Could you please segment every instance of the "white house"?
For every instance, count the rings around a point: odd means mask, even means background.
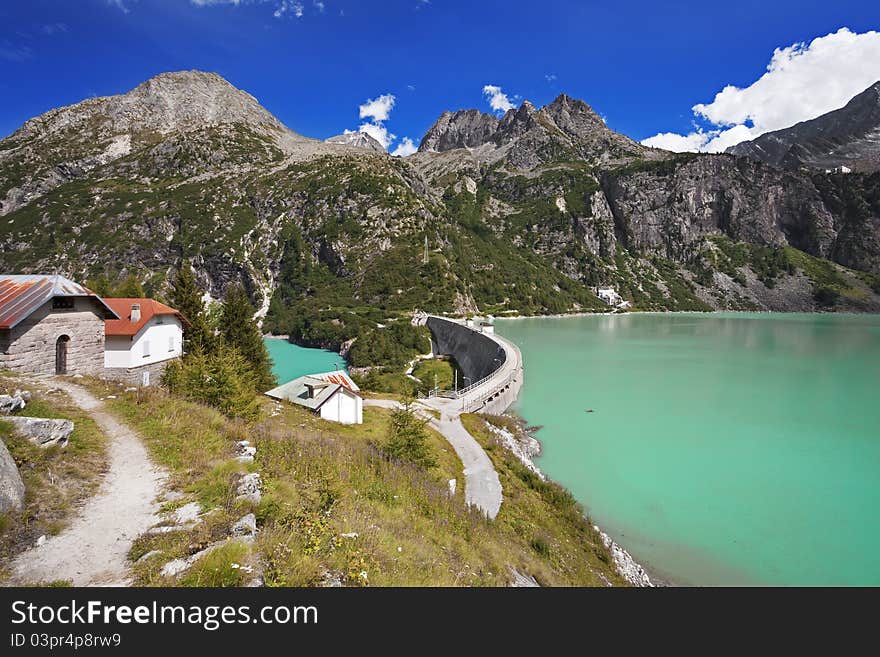
[[[178,311],[152,299],[124,298],[103,298],[104,302],[118,315],[119,319],[109,319],[105,321],[104,361],[106,377],[123,379],[146,386],[159,377],[169,361],[180,357],[183,353],[183,330],[186,320]]]
[[[303,406],[320,415],[321,419],[347,424],[363,424],[363,399],[359,392],[359,388],[343,370],[302,376],[264,393],[269,397],[294,403]]]

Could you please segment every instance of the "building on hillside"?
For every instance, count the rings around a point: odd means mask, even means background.
[[[116,319],[117,315],[103,300],[86,288],[60,275],[0,275],[0,370],[44,374],[88,374],[101,375],[104,368],[104,322],[109,319]]]
[[[288,401],[307,408],[326,420],[347,424],[363,424],[363,399],[357,386],[343,370],[302,376],[264,393],[271,398]]]
[[[183,331],[187,321],[179,311],[152,299],[128,298],[105,298],[104,302],[115,312],[118,318],[106,320],[105,325],[104,376],[138,385],[148,386],[159,379],[166,365],[183,354]]]

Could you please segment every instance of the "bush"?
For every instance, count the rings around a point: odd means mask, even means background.
[[[200,402],[217,409],[225,415],[250,420],[255,420],[259,413],[259,403],[254,383],[254,376],[250,364],[234,349],[224,348],[208,354],[198,353],[190,354],[183,360],[170,363],[166,369],[162,380],[164,385],[172,392],[188,400]]]

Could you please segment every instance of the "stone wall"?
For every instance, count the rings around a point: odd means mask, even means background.
[[[177,360],[177,358],[173,358],[167,360],[138,367],[132,368],[105,368],[101,374],[103,378],[112,380],[132,386],[138,387],[143,385],[143,378],[144,372],[149,372],[149,386],[155,386],[159,385],[166,366],[170,363]]]
[[[470,385],[488,376],[499,368],[505,362],[506,354],[502,346],[490,337],[455,322],[429,316],[426,322],[432,336],[432,350],[435,355],[449,355],[454,358],[467,380],[465,386]]]
[[[67,335],[70,339],[67,346],[67,373],[100,375],[104,368],[104,308],[93,298],[75,298],[73,309],[53,309],[51,299],[13,329],[0,331],[0,369],[41,374],[55,374],[56,342],[60,336]]]
[[[493,379],[462,396],[462,411],[502,414],[515,402],[523,383],[524,376],[521,356],[517,347],[511,343],[506,342],[510,351],[510,357],[514,359],[505,372],[498,372],[507,361],[508,353],[499,341],[500,337],[494,338],[458,323],[434,317],[428,317],[426,324],[431,332],[433,354],[452,355],[467,378],[466,385],[471,385],[497,372]]]

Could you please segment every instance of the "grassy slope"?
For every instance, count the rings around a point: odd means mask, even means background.
[[[0,516],[0,564],[4,564],[17,554],[30,547],[39,536],[57,534],[65,527],[76,510],[77,506],[94,493],[107,466],[107,445],[106,438],[92,419],[70,402],[63,393],[48,393],[45,389],[20,385],[13,376],[0,376],[0,391],[13,390],[18,387],[25,387],[32,392],[33,398],[18,416],[71,419],[75,426],[66,447],[39,448],[15,433],[9,423],[0,422],[0,439],[5,443],[18,467],[26,488],[26,505],[21,513]],[[0,565],[0,580],[4,576]]]
[[[553,583],[570,582],[597,585],[604,584],[603,577],[618,585],[625,585],[610,565],[610,556],[593,524],[568,490],[552,481],[544,481],[525,467],[516,457],[498,443],[487,427],[488,418],[474,414],[464,414],[461,419],[465,427],[480,443],[493,461],[503,487],[504,501],[495,522],[505,532],[543,557],[541,565],[547,570],[529,571],[541,582]]]
[[[153,457],[172,471],[175,483],[186,494],[175,506],[196,498],[212,511],[195,530],[138,538],[130,556],[135,559],[157,548],[164,553],[136,564],[137,583],[148,585],[236,585],[244,582],[242,572],[231,568],[230,563],[263,563],[266,583],[271,586],[319,585],[328,574],[348,585],[507,585],[512,566],[548,585],[600,584],[606,579],[620,583],[584,521],[546,490],[540,493],[523,482],[514,458],[494,448],[491,453],[501,469],[506,496],[499,522],[490,522],[464,505],[461,464],[444,440],[432,431],[430,437],[439,465],[430,471],[386,459],[377,447],[384,439],[388,418],[384,409],[365,408],[365,425],[348,427],[327,423],[297,407],[284,405],[279,415],[267,418],[249,428],[226,420],[216,412],[154,390],[137,397],[130,392],[108,402],[111,408],[144,435]],[[263,500],[255,510],[261,530],[253,547],[224,547],[235,554],[201,560],[177,582],[160,577],[158,571],[169,559],[185,556],[226,535],[229,525],[251,508],[234,500],[235,481],[245,468],[259,471],[263,479]],[[244,466],[231,458],[234,440],[249,439],[258,449],[255,463]],[[450,499],[446,482],[451,478],[459,480],[456,495]]]

